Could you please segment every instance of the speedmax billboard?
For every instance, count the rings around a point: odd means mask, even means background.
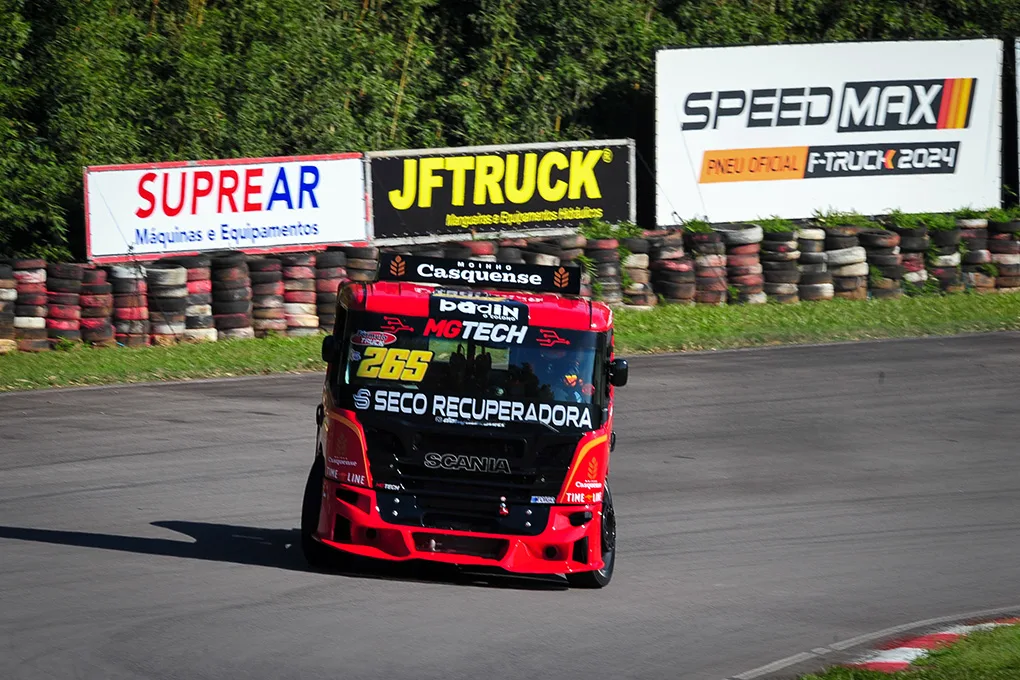
[[[657,222],[664,225],[699,215],[720,223],[775,215],[799,219],[827,209],[854,210],[870,215],[898,208],[907,211],[950,211],[965,205],[998,205],[1000,180],[1001,42],[997,40],[855,43],[662,50],[657,54]]]
[[[627,140],[530,144],[368,153],[370,171],[373,235],[375,240],[484,232],[513,232],[575,225],[595,217],[612,222],[634,220],[633,142]]]

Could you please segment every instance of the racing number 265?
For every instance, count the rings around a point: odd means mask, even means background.
[[[358,377],[387,380],[400,380],[408,382],[420,382],[423,378],[433,356],[433,352],[421,350],[410,350],[398,348],[374,347],[367,347],[356,373]]]

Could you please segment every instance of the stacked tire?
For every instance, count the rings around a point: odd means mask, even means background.
[[[85,265],[72,263],[52,263],[47,266],[46,284],[48,309],[46,324],[48,337],[52,345],[61,341],[81,342],[81,311],[80,298]]]
[[[721,233],[712,232],[686,232],[687,243],[693,252],[696,290],[695,291],[695,302],[699,304],[721,305],[727,303],[726,248]]]
[[[798,285],[798,296],[801,301],[818,301],[831,300],[835,293],[831,274],[828,270],[827,257],[825,250],[825,231],[820,228],[804,227],[795,231],[800,256],[798,260],[798,268],[800,272],[800,279]]]
[[[769,299],[779,303],[790,304],[799,302],[799,285],[801,274],[799,267],[800,250],[793,227],[766,231],[763,235],[760,258],[763,266],[764,290]]]
[[[379,248],[370,246],[350,247],[344,249],[347,259],[347,275],[351,281],[362,282],[370,282],[375,281],[377,276]]]
[[[499,244],[496,254],[496,261],[509,264],[524,264],[525,262],[523,255],[524,250],[528,248],[529,242],[525,239],[503,239]],[[590,296],[590,289],[588,293]]]
[[[1020,239],[1020,222],[989,222],[988,229],[988,248],[990,252],[992,261],[997,271],[995,283],[996,290],[1000,292],[1020,292]]]
[[[859,227],[825,227],[826,236],[825,241],[827,269],[832,278],[835,297],[858,300],[866,300],[868,295],[868,280],[870,271],[865,250],[861,245],[857,235]]]
[[[247,263],[244,254],[228,252],[211,257],[212,300],[213,321],[217,332],[217,339],[249,339],[254,337],[252,310],[252,287]]]
[[[595,267],[595,289],[600,299],[608,304],[619,304],[623,302],[621,271],[620,263],[619,242],[615,239],[588,239],[585,248],[585,256],[593,262]]]
[[[318,333],[319,321],[317,312],[316,283],[316,256],[312,253],[300,253],[281,255],[284,290],[284,306],[287,335],[293,337],[309,336]]]
[[[628,253],[621,262],[623,269],[622,280],[627,283],[623,291],[623,301],[626,306],[644,310],[650,309],[657,305],[658,299],[651,284],[650,265],[650,244],[648,238],[624,238],[621,242],[622,248]]]
[[[113,323],[116,343],[128,347],[146,347],[150,341],[150,327],[145,270],[142,266],[114,265],[107,271],[113,295]]]
[[[10,262],[5,260],[0,260],[0,354],[6,354],[17,349],[14,324],[16,315],[15,310],[17,303],[17,284],[13,276],[13,268]]]
[[[276,334],[285,335],[288,329],[287,316],[285,310],[285,287],[282,261],[277,256],[247,258],[252,290],[253,317],[252,322],[255,337],[265,337]]]
[[[209,342],[217,340],[217,332],[215,327],[212,309],[212,293],[211,262],[209,256],[199,255],[170,258],[166,261],[186,268],[187,293],[184,314],[185,329],[183,335],[184,340],[190,342]]]
[[[317,254],[316,260],[316,304],[320,330],[330,333],[334,331],[337,296],[338,290],[348,279],[346,266],[347,262],[346,254],[339,250],[328,250]]]
[[[148,290],[148,300],[151,343],[155,345],[168,346],[176,344],[183,339],[186,328],[186,310],[188,303],[187,269],[180,265],[164,261],[158,261],[146,265],[146,278]]]
[[[655,291],[667,304],[694,304],[696,293],[696,279],[693,259],[687,256],[684,246],[684,232],[680,230],[659,232],[646,232],[650,245],[650,269],[652,273],[652,284]]]
[[[475,261],[490,262],[496,262],[497,243],[493,241],[476,240],[474,241],[467,241],[460,244],[468,253],[467,258]]]
[[[584,256],[587,239],[584,235],[578,233],[559,237],[556,241],[560,248],[560,263],[565,266],[576,266],[581,268],[581,295],[590,298],[592,294],[592,279],[591,274],[581,267],[580,258]],[[498,262],[502,250],[501,246],[496,255]]]
[[[528,245],[521,253],[524,262],[528,264],[543,266],[559,266],[561,262],[561,256],[563,249],[555,240],[549,240],[533,239],[528,241]]]
[[[866,259],[869,269],[868,283],[870,296],[877,299],[894,299],[902,296],[903,292],[901,282],[905,271],[902,264],[902,256],[899,248],[900,236],[894,232],[879,228],[861,229],[858,234],[858,239],[865,252]]]
[[[13,261],[12,274],[16,287],[14,329],[15,340],[20,351],[36,352],[45,351],[50,348],[46,326],[48,303],[46,284],[47,273],[45,261],[40,259],[21,259]]]
[[[923,287],[929,279],[929,274],[926,267],[926,254],[930,243],[927,226],[917,225],[905,227],[890,224],[888,228],[900,236],[899,248],[903,270],[903,281],[907,288],[913,287],[918,288]]]
[[[927,267],[929,274],[938,280],[942,291],[948,293],[957,293],[965,290],[961,273],[962,258],[959,249],[961,232],[953,221],[951,228],[929,229],[929,238],[931,243],[928,252]]]
[[[979,293],[995,293],[996,282],[995,271],[991,252],[988,248],[988,221],[984,219],[968,219],[957,219],[956,224],[960,228],[962,257],[961,266],[961,278],[966,289]]]
[[[80,301],[81,305],[81,332],[83,342],[96,346],[114,346],[116,342],[112,317],[114,300],[111,284],[107,280],[107,271],[100,269],[85,269],[83,275]]]
[[[760,226],[752,224],[745,224],[719,228],[718,230],[723,236],[726,248],[727,285],[736,290],[736,296],[728,301],[734,304],[763,304],[768,300],[764,290],[765,281],[760,256],[764,232]]]

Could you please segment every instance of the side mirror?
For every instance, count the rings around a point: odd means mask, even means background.
[[[610,384],[616,387],[622,387],[626,385],[628,381],[629,366],[627,360],[617,358],[612,361],[610,365],[609,380]]]
[[[340,359],[340,345],[335,335],[329,334],[324,337],[322,342],[321,355],[323,361],[329,364],[337,363]]]

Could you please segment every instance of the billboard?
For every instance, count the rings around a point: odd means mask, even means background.
[[[311,156],[85,167],[86,237],[88,259],[101,263],[216,250],[278,251],[311,249],[320,245],[364,241],[368,236],[364,168],[361,153]]]
[[[611,222],[635,220],[634,145],[632,140],[610,140],[375,152],[368,154],[373,238],[384,243],[410,240],[464,238],[475,232],[493,234],[525,233],[577,225],[595,217]]]
[[[703,215],[711,222],[733,222],[771,216],[802,218],[831,209],[881,215],[897,208],[907,212],[948,212],[967,205],[982,207],[998,205],[1000,188],[1002,42],[996,39],[973,40],[812,44],[659,50],[656,60],[656,216],[660,226]]]

